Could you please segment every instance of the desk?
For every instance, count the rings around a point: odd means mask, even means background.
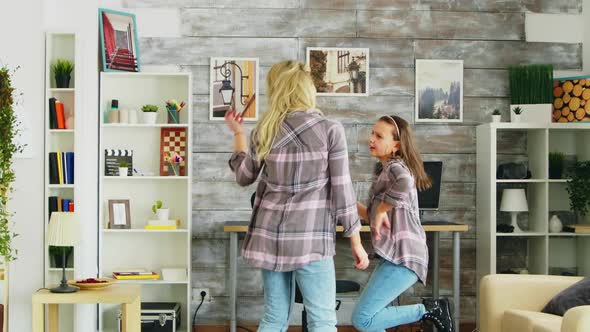
[[[454,324],[459,330],[460,306],[460,233],[468,231],[468,226],[463,224],[444,222],[424,222],[423,227],[425,231],[434,233],[434,248],[432,252],[433,265],[432,269],[433,279],[433,298],[439,298],[439,254],[440,232],[453,232],[453,286]],[[224,232],[230,232],[230,260],[229,264],[230,270],[229,277],[230,299],[230,332],[236,332],[237,320],[237,272],[238,242],[238,234],[247,232],[249,222],[228,222],[224,227]],[[370,232],[370,226],[362,226],[361,232]],[[337,226],[337,232],[343,232],[343,226]]]
[[[52,293],[46,289],[40,290],[33,294],[32,299],[32,316],[33,332],[44,332],[45,319],[44,318],[44,305],[48,304],[48,332],[59,332],[59,304],[93,304],[97,303],[118,304],[122,305],[122,332],[140,332],[141,327],[140,314],[140,285],[121,285],[115,284],[99,290],[81,290],[77,292],[64,294],[56,293]],[[92,321],[88,324],[94,324]]]

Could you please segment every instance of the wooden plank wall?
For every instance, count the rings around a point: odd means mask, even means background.
[[[349,145],[352,174],[358,196],[365,199],[374,161],[368,156],[367,139],[372,123],[382,114],[398,114],[413,123],[414,95],[414,59],[463,59],[465,68],[464,87],[464,123],[459,125],[414,125],[417,140],[425,160],[443,160],[444,169],[440,211],[426,213],[426,219],[443,219],[462,222],[472,227],[462,238],[461,263],[462,321],[475,321],[475,226],[475,178],[476,166],[475,126],[488,121],[493,108],[502,108],[504,120],[508,119],[507,65],[523,63],[553,63],[556,69],[582,69],[581,44],[525,43],[524,38],[524,12],[529,11],[547,13],[581,13],[581,0],[422,0],[418,1],[400,0],[139,0],[121,4],[132,10],[157,12],[162,10],[180,22],[179,33],[171,36],[145,36],[140,39],[141,62],[145,68],[165,66],[192,73],[194,94],[193,199],[193,288],[210,288],[214,301],[203,306],[199,313],[199,324],[225,322],[229,316],[226,279],[228,255],[228,236],[221,232],[222,222],[229,220],[244,220],[249,218],[249,196],[255,187],[241,188],[234,184],[227,163],[232,147],[232,136],[222,123],[208,121],[209,59],[214,56],[260,57],[261,72],[260,108],[266,109],[264,78],[271,64],[286,59],[304,60],[306,46],[370,47],[370,97],[318,97],[319,106],[328,116],[344,123]],[[259,273],[241,263],[239,283],[239,320],[257,321],[263,312],[262,284]],[[338,241],[337,276],[366,282],[370,273],[353,270],[347,241]],[[451,235],[445,234],[442,241],[442,295],[451,295]],[[410,303],[430,294],[429,288],[418,285],[404,294],[402,303]],[[341,324],[349,324],[354,299],[347,299],[339,316]],[[506,137],[507,152],[521,152],[525,142]],[[148,22],[163,27],[176,22]]]

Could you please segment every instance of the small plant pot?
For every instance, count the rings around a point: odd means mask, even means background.
[[[511,122],[516,123],[520,123],[521,121],[521,114],[516,114],[512,112],[511,115]]]
[[[552,179],[562,179],[563,173],[563,164],[562,166],[558,167],[560,166],[549,167],[549,178]]]
[[[65,267],[64,264],[63,257],[61,253],[57,254],[53,254],[52,256],[54,263],[54,267],[56,268],[60,268],[67,267],[71,254],[71,252],[69,253],[67,253],[65,257]]]
[[[169,209],[167,208],[163,209],[157,209],[156,212],[156,216],[158,220],[169,220]]]
[[[497,123],[501,122],[501,115],[492,115],[492,121],[493,123]]]
[[[128,175],[128,167],[119,167],[119,176],[122,177],[127,177]]]
[[[71,75],[63,75],[57,76],[56,74],[55,78],[56,82],[56,87],[59,88],[69,88],[70,81],[71,79]]]
[[[143,112],[143,122],[146,124],[156,124],[157,118],[157,112]]]

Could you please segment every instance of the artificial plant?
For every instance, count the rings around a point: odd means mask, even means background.
[[[13,190],[12,185],[15,179],[15,174],[12,168],[12,163],[14,154],[22,151],[22,147],[14,141],[19,134],[18,121],[13,108],[14,100],[14,89],[11,84],[11,75],[14,71],[9,70],[5,65],[0,68],[0,256],[4,257],[7,261],[15,260],[18,253],[13,247],[12,239],[18,235],[10,231],[9,220],[12,216],[12,214],[7,207],[10,196]]]
[[[553,85],[553,65],[520,65],[518,66],[508,66],[509,75],[510,95],[511,104],[549,104],[553,102],[553,97],[552,93]]]
[[[566,184],[566,189],[569,195],[571,209],[579,215],[584,216],[588,213],[588,209],[590,206],[590,161],[578,161],[567,170],[567,175],[570,179]]]

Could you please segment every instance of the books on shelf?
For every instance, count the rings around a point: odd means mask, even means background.
[[[74,152],[64,152],[59,151],[55,152],[49,152],[49,184],[74,184]]]
[[[180,225],[180,219],[177,219],[173,220],[148,220],[147,224],[144,228],[147,230],[176,230]]]
[[[53,97],[49,99],[49,121],[50,129],[67,129],[66,122],[66,118],[64,104],[60,101]]]
[[[157,280],[161,277],[160,276],[159,274],[155,272],[139,271],[124,271],[120,272],[113,272],[113,276],[115,279],[122,280]]]
[[[52,212],[74,212],[74,200],[70,199],[68,199],[56,196],[49,196],[48,199],[48,209],[49,219],[51,216]]]
[[[170,225],[166,226],[162,225],[146,225],[145,228],[147,230],[176,230],[178,226],[174,225]]]
[[[590,234],[590,224],[574,224],[566,226],[564,228],[565,233],[566,232],[570,232],[586,234]]]

